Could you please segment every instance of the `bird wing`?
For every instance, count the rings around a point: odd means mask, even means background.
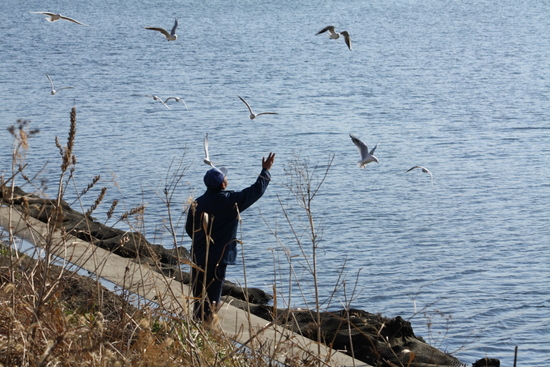
[[[250,113],[250,114],[254,114],[250,106],[242,97],[238,96],[241,100],[247,107]]]
[[[184,105],[187,111],[188,111],[188,108],[185,101],[182,98],[176,97],[171,96],[173,97],[168,97],[164,102],[166,103],[167,102],[171,99],[173,99],[177,102],[182,102]]]
[[[350,134],[352,141],[358,148],[362,157],[366,157],[368,153],[368,149],[367,145],[362,142],[361,140],[354,136]]]
[[[318,35],[324,33],[327,31],[328,31],[333,34],[335,34],[335,30],[334,32],[335,27],[333,26],[328,26],[324,28],[315,34]]]
[[[426,168],[422,166],[415,166],[406,171],[407,172],[408,172],[414,169],[418,168],[422,170],[424,172],[429,174],[431,179],[432,187],[433,185],[433,176],[431,172]]]
[[[187,111],[188,111],[188,108],[186,103],[183,99],[179,98],[178,101],[181,101],[184,105]]]
[[[166,29],[155,27],[144,27],[145,29],[152,30],[160,32],[167,37],[171,35],[165,30]]]
[[[344,38],[345,42],[351,52],[351,38],[348,32],[347,31],[343,31],[339,33],[344,36]]]
[[[51,79],[48,74],[45,73],[45,74],[49,81],[51,85],[52,90],[54,89],[54,85]]]
[[[377,147],[380,142],[380,139],[379,141],[375,146],[370,152],[370,153],[368,154],[373,155]]]
[[[49,12],[30,12],[36,14],[41,14],[50,16],[54,16],[57,15],[57,14]]]
[[[208,133],[206,133],[204,139],[204,146],[205,156],[205,160],[210,160],[209,157],[209,150],[208,137]]]
[[[173,36],[175,35],[177,27],[178,27],[178,21],[179,20],[175,19],[175,23],[172,29],[170,34]]]
[[[263,112],[256,115],[257,116],[268,114],[277,114],[279,113],[269,112]]]
[[[74,87],[61,87],[60,89],[59,87],[57,91],[64,89],[74,89]]]
[[[406,171],[407,172],[408,172],[414,169],[419,168],[423,168],[420,166],[415,166],[411,168]]]
[[[77,24],[87,26],[87,25],[80,22],[74,19],[64,16],[60,15],[60,19],[63,19]]]

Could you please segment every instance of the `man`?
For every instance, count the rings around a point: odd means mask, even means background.
[[[275,154],[270,152],[267,158],[262,158],[262,171],[253,185],[241,191],[226,191],[228,183],[227,178],[227,170],[214,168],[210,169],[204,176],[204,182],[207,188],[206,192],[195,200],[188,213],[186,225],[186,231],[192,240],[192,251],[193,261],[198,268],[192,267],[192,279],[193,295],[195,299],[194,308],[194,317],[199,320],[210,321],[216,309],[220,304],[221,294],[227,266],[236,264],[237,248],[237,232],[240,213],[247,209],[263,195],[267,188],[271,176],[269,171],[273,165]]]

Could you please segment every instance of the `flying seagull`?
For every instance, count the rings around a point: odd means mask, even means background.
[[[53,22],[57,21],[61,19],[65,20],[81,25],[87,26],[87,25],[68,17],[64,16],[63,15],[50,12],[31,12],[31,13],[47,15],[48,17],[44,18],[49,22]]]
[[[74,89],[74,87],[63,87],[56,90],[54,87],[53,81],[52,80],[49,75],[45,73],[45,74],[49,81],[51,86],[51,95],[55,95],[59,90],[66,89]]]
[[[343,36],[346,44],[351,52],[352,47],[351,46],[351,39],[349,33],[346,31],[339,32],[335,32],[335,27],[333,26],[327,26],[321,30],[317,33],[315,34],[318,35],[324,33],[328,31],[330,33],[326,34],[332,39],[337,39],[341,36]]]
[[[182,102],[185,106],[186,110],[188,111],[187,105],[186,104],[184,100],[178,97],[169,97],[164,101],[165,105],[170,99],[174,99],[177,102]]]
[[[422,172],[427,173],[430,175],[431,179],[432,187],[433,185],[433,176],[431,172],[426,168],[422,166],[415,166],[406,171],[407,172],[408,172],[414,169],[418,168],[422,170]]]
[[[206,133],[204,139],[204,145],[205,157],[203,161],[204,163],[213,167],[214,167],[214,165],[212,161],[210,160],[209,155],[209,150],[208,137],[208,133]]]
[[[369,152],[367,145],[365,144],[359,139],[351,134],[350,135],[351,139],[358,148],[361,155],[361,159],[356,164],[361,168],[365,168],[368,163],[373,162],[379,163],[378,159],[373,155],[380,141],[376,145],[373,149]]]
[[[250,106],[242,97],[238,96],[241,100],[247,107],[250,113],[249,117],[252,121],[253,120],[258,116],[268,114],[277,114],[279,113],[269,112],[264,112],[257,114],[253,113],[253,112]]]
[[[166,108],[170,110],[169,106],[159,97],[155,95],[144,95],[142,96],[148,97],[152,97],[154,101],[160,101]]]
[[[154,27],[144,27],[145,29],[152,30],[160,32],[166,37],[167,41],[173,41],[177,40],[176,29],[178,25],[178,20],[176,19],[173,27],[170,33],[166,30],[162,28]]]

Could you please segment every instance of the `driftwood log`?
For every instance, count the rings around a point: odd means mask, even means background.
[[[454,357],[429,345],[420,337],[415,336],[411,323],[399,317],[389,318],[354,309],[321,313],[320,337],[316,326],[317,314],[310,310],[300,310],[278,309],[268,305],[273,297],[259,288],[243,288],[227,281],[223,288],[224,301],[272,322],[288,328],[313,340],[320,338],[322,342],[374,366],[389,367],[399,366],[420,367],[452,367],[467,366]],[[161,245],[150,244],[140,232],[130,232],[106,226],[89,217],[74,210],[63,200],[59,209],[56,200],[46,199],[25,192],[19,188],[15,188],[13,195],[10,189],[5,187],[0,192],[0,201],[5,205],[11,205],[21,212],[45,222],[56,221],[57,228],[61,229],[70,234],[123,257],[135,259],[140,262],[149,264],[160,272],[186,284],[190,284],[190,274],[180,270],[181,259],[189,259],[189,251],[182,246],[175,249],[167,249]],[[475,366],[498,366],[498,360],[484,359],[474,363]]]

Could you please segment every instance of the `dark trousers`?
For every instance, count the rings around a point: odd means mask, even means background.
[[[194,304],[194,316],[196,320],[209,321],[212,316],[212,313],[215,312],[220,305],[221,301],[222,289],[226,271],[226,265],[215,265],[208,266],[206,272],[206,278],[204,272],[194,268],[192,268],[192,281],[193,295],[195,299]],[[205,288],[206,294],[202,293]],[[198,265],[203,269],[205,267]]]

